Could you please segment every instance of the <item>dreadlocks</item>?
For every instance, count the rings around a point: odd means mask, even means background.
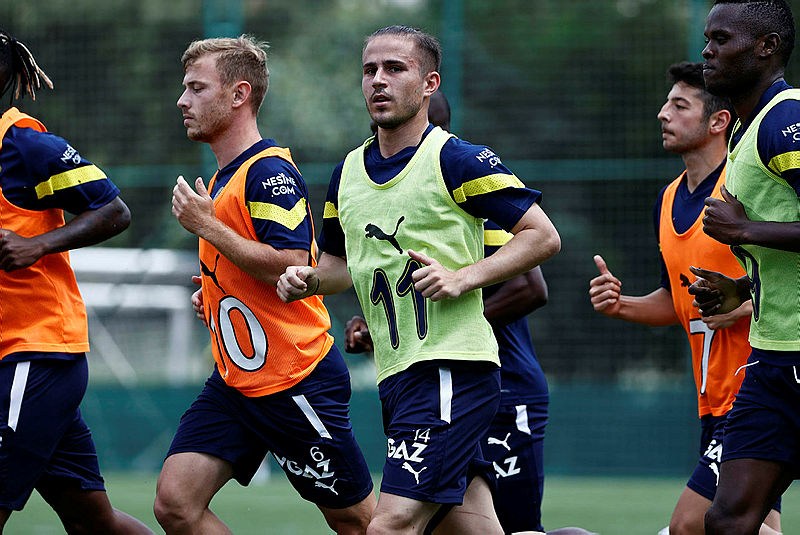
[[[54,86],[46,73],[38,66],[33,55],[25,44],[17,40],[5,31],[0,29],[0,98],[10,89],[13,89],[10,100],[23,98],[26,92],[34,101],[36,97],[36,90],[41,88],[43,81],[51,90]]]

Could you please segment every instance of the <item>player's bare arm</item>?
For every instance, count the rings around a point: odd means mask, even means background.
[[[246,273],[270,285],[276,285],[279,277],[286,270],[287,266],[301,264],[307,261],[308,251],[301,249],[276,249],[270,245],[245,238],[226,225],[216,217],[213,202],[203,182],[202,178],[198,177],[195,182],[196,193],[181,175],[173,189],[172,212],[184,228],[209,242],[223,255]]]
[[[789,251],[800,252],[800,223],[794,222],[754,221],[749,219],[742,204],[722,186],[720,189],[723,199],[710,198],[706,199],[706,211],[703,220],[704,230],[706,234],[723,243],[731,245],[749,244]]]
[[[506,325],[524,317],[547,303],[548,297],[548,289],[540,267],[536,268],[507,280],[491,295],[484,298],[484,315],[492,326]]]
[[[409,256],[425,265],[413,272],[414,288],[425,297],[435,301],[446,298],[455,298],[466,292],[500,282],[530,270],[558,253],[561,246],[560,236],[550,220],[538,204],[533,204],[511,230],[514,236],[491,256],[452,272],[442,266],[438,261],[412,250],[408,250]]]
[[[23,237],[7,229],[0,229],[0,270],[11,271],[28,267],[45,255],[93,245],[108,239],[124,231],[130,225],[130,211],[121,198],[117,197],[100,208],[81,213],[62,226],[40,235],[29,237]]]
[[[345,258],[332,255],[323,252],[316,267],[297,265],[288,266],[284,273],[280,275],[277,285],[277,291],[280,298],[287,303],[306,298],[312,295],[326,295],[339,293],[351,287],[353,283],[348,270]]]
[[[689,293],[695,296],[693,305],[698,307],[702,317],[728,313],[736,309],[750,298],[749,291],[750,280],[746,275],[738,279],[733,279],[720,273],[691,266],[690,270],[699,278],[688,288]]]
[[[661,287],[644,296],[630,296],[621,294],[621,282],[610,272],[604,259],[599,255],[595,255],[594,260],[600,274],[591,280],[589,291],[591,302],[595,310],[609,317],[654,326],[672,325],[679,322],[670,293],[665,288]]]

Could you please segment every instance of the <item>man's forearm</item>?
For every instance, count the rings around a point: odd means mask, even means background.
[[[121,198],[117,197],[98,209],[86,211],[76,216],[64,225],[44,234],[35,237],[44,254],[51,254],[93,245],[100,243],[124,231],[130,225],[130,212]]]
[[[320,295],[328,295],[340,293],[350,288],[353,284],[346,262],[345,258],[332,255],[323,252],[314,271],[318,281],[318,285],[314,293]]]
[[[560,248],[560,239],[554,227],[549,228],[537,228],[523,229],[516,233],[512,239],[490,256],[459,270],[465,282],[467,291],[504,281],[532,269],[559,252]]]
[[[800,252],[800,222],[752,221],[747,222],[742,231],[739,244],[750,244],[775,249],[794,252]]]
[[[505,325],[524,317],[547,303],[548,296],[547,287],[539,267],[507,280],[490,296],[484,298],[484,316],[494,326]]]
[[[621,295],[619,300],[620,306],[618,313],[614,315],[615,318],[637,323],[653,326],[660,326],[671,325],[679,323],[679,319],[675,311],[671,295],[665,288],[660,288],[644,296],[633,296]]]
[[[274,287],[279,277],[289,265],[302,265],[307,263],[308,251],[300,249],[278,249],[270,245],[243,237],[215,217],[215,222],[203,229],[201,237],[210,243],[226,258],[244,272]]]

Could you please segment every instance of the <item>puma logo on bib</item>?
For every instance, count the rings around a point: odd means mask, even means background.
[[[365,226],[365,237],[370,238],[374,238],[381,240],[388,241],[391,245],[397,249],[400,254],[402,254],[403,250],[400,246],[395,237],[397,233],[400,223],[404,220],[404,216],[401,216],[396,225],[395,231],[391,234],[386,233],[376,225],[370,223]]]

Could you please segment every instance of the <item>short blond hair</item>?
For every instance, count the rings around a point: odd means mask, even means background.
[[[181,61],[185,72],[189,65],[200,58],[209,54],[216,54],[216,66],[223,84],[230,86],[242,80],[247,81],[251,86],[252,90],[250,98],[254,113],[258,112],[268,89],[269,81],[269,75],[266,50],[270,46],[265,42],[261,42],[250,36],[244,34],[236,38],[211,38],[193,41],[183,54]]]

